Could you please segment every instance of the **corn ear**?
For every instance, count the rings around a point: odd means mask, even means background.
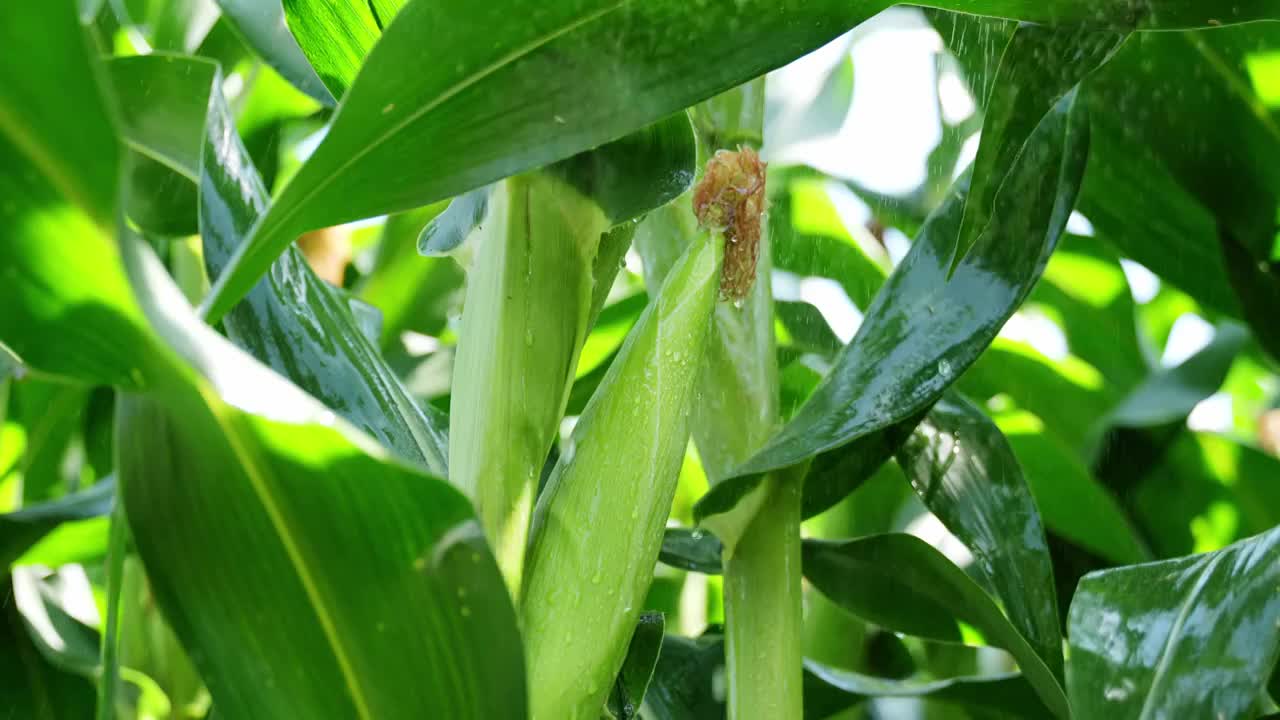
[[[710,320],[717,297],[724,242],[720,233],[702,232],[694,239],[632,331],[597,392],[587,406],[540,499],[535,515],[522,602],[532,719],[541,720],[597,719],[624,655],[652,576],[688,440],[695,379],[701,366]]]
[[[475,252],[468,278],[454,374],[450,434],[450,480],[472,498],[510,589],[518,595],[530,514],[540,472],[557,431],[581,347],[588,331],[593,294],[593,268],[601,236],[609,224],[597,204],[560,180],[545,173],[532,173],[507,179],[492,189],[485,216],[470,244]]]

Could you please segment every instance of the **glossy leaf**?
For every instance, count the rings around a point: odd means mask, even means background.
[[[421,410],[382,360],[376,346],[363,333],[344,296],[318,279],[297,248],[289,248],[262,282],[223,320],[230,338],[407,459],[422,462],[430,471],[443,475],[447,466],[446,424],[441,416]],[[146,104],[124,105],[125,131],[135,145],[155,148],[182,166],[194,166],[200,179],[200,213],[206,265],[215,276],[248,228],[269,203],[268,195],[238,137],[218,88],[221,76],[213,64],[193,59],[139,57],[112,61],[109,66],[117,86],[131,86],[138,95],[150,98]],[[180,121],[164,122],[170,107],[191,106]],[[175,102],[157,102],[157,98],[174,98]],[[161,126],[164,132],[154,133],[149,128]]]
[[[418,252],[423,256],[444,255],[459,248],[476,227],[480,225],[488,212],[488,204],[493,188],[486,185],[453,198],[445,209],[423,227],[417,241]]]
[[[382,27],[372,1],[338,0],[334,2],[311,0],[283,0],[284,17],[301,51],[334,98],[343,98],[356,76],[365,58],[381,35]]]
[[[804,545],[805,576],[825,595],[851,612],[890,629],[956,643],[961,639],[960,620],[978,629],[988,641],[1009,651],[1020,664],[1025,677],[1056,717],[1069,718],[1066,696],[1053,672],[983,590],[934,548],[911,535],[885,534],[839,543],[809,540]]]
[[[607,705],[616,720],[638,720],[640,707],[654,673],[663,641],[665,621],[661,613],[646,612],[640,616],[625,658]]]
[[[988,345],[1037,280],[1062,231],[1075,198],[1087,148],[1087,127],[1071,96],[1047,116],[1009,176],[1010,188],[1026,188],[1016,196],[1001,193],[995,223],[947,279],[964,199],[954,194],[932,217],[906,257],[880,291],[853,340],[835,360],[833,369],[793,418],[755,456],[735,471],[744,478],[796,464],[815,454],[833,451],[854,441],[881,447],[891,444],[876,436],[925,412]],[[715,515],[725,516],[708,524],[731,546],[738,526],[754,512],[734,510],[738,500],[725,496],[711,500],[717,492],[744,497],[749,494],[733,480],[719,485],[698,510],[703,522]],[[837,480],[851,490],[861,479],[845,475]],[[867,463],[869,473],[879,463]]]
[[[707,574],[720,574],[722,570],[721,554],[722,548],[718,539],[712,534],[694,529],[670,527],[665,530],[659,558],[661,562],[680,569]]]
[[[262,59],[296,87],[323,104],[330,106],[335,104],[334,96],[324,85],[314,69],[300,50],[297,42],[286,26],[284,9],[279,0],[217,0],[225,18],[229,18],[235,28]]]
[[[669,634],[664,639],[652,682],[644,706],[644,715],[655,720],[716,720],[725,717],[724,692],[716,692],[717,678],[724,670],[724,640],[721,635],[709,633],[697,638],[687,638]]]
[[[1055,675],[1062,675],[1062,646],[1052,564],[1038,508],[1013,452],[996,426],[981,411],[957,395],[942,398],[898,454],[899,463],[924,504],[973,552],[977,572],[983,583],[999,599],[1010,620]]]
[[[1280,594],[1275,593],[1280,577],[1280,528],[1214,553],[1094,573],[1082,579],[1070,611],[1071,657],[1067,677],[1072,706],[1079,717],[1139,718],[1212,716],[1245,718],[1260,696],[1280,644]]]
[[[995,206],[1002,191],[1018,193],[1018,185],[1006,185],[1018,156],[1022,154],[1045,115],[1090,73],[1106,62],[1127,37],[1124,33],[1100,30],[1090,25],[1061,28],[1024,24],[1015,30],[1003,54],[994,78],[992,94],[986,99],[981,143],[973,164],[972,177],[960,225],[953,268],[993,222]]]

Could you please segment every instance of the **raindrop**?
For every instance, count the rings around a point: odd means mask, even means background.
[[[952,374],[952,366],[949,360],[944,359],[939,361],[938,366],[938,373],[944,378],[950,378]]]

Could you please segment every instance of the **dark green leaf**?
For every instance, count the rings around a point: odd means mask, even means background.
[[[1177,366],[1153,372],[1116,407],[1106,417],[1108,425],[1124,427],[1138,427],[1157,426],[1185,419],[1198,404],[1220,389],[1234,360],[1249,339],[1248,333],[1239,325],[1230,323],[1219,326],[1211,343]]]
[[[670,566],[704,574],[718,574],[722,573],[721,554],[721,544],[713,534],[694,529],[674,527],[668,527],[665,531],[661,550],[659,556],[660,561]]]
[[[81,720],[93,716],[95,694],[91,682],[82,676],[60,670],[45,661],[35,646],[13,599],[11,586],[7,582],[0,586],[0,647],[5,649],[0,654],[0,710],[13,718],[31,718],[35,720]]]
[[[956,245],[953,269],[984,233],[999,231],[991,223],[999,221],[994,212],[1000,194],[1007,191],[1021,196],[1020,185],[1007,183],[1016,171],[1015,161],[1025,151],[1045,115],[1085,77],[1106,62],[1127,37],[1125,33],[1098,30],[1090,25],[1062,28],[1023,24],[1017,28],[1004,51],[993,81],[993,89],[986,101],[981,143],[975,160]]]
[[[1071,95],[1043,120],[1008,178],[1008,187],[1023,191],[999,194],[994,224],[948,278],[963,199],[956,193],[936,212],[868,310],[857,335],[835,361],[832,371],[795,416],[760,452],[736,471],[739,475],[752,475],[789,466],[856,441],[883,450],[892,443],[878,436],[924,413],[982,352],[1025,297],[1045,266],[1071,211],[1087,151],[1087,127],[1080,107]],[[735,542],[735,529],[751,516],[745,510],[718,523],[717,533],[728,544]],[[714,513],[709,504],[698,509],[702,521],[734,508],[736,503],[719,499]],[[838,480],[850,490],[861,479],[844,476]],[[868,474],[880,463],[861,461]],[[808,482],[806,492],[815,492],[816,483]]]
[[[1280,528],[1214,553],[1093,573],[1082,580],[1070,610],[1071,659],[1066,673],[1072,705],[1078,717],[1137,718],[1162,717],[1245,717],[1258,699],[1278,652],[1280,615]]]
[[[665,622],[662,613],[644,612],[640,617],[628,648],[627,654],[606,706],[617,720],[638,720],[640,707],[654,673],[663,642]]]
[[[424,464],[430,471],[444,475],[447,464],[446,422],[435,413],[425,415],[381,359],[376,345],[364,336],[342,293],[319,280],[296,248],[288,248],[266,277],[224,321],[229,337],[404,457]],[[150,146],[153,109],[171,105],[157,99],[203,97],[201,102],[184,101],[202,109],[199,117],[184,116],[181,129],[168,126],[154,141],[182,164],[200,168],[200,214],[206,263],[214,276],[270,200],[231,122],[218,86],[221,78],[215,65],[196,59],[138,57],[112,61],[109,66],[117,85],[141,86],[136,92],[151,99],[145,105],[125,106],[126,131],[136,146]]]
[[[0,514],[0,567],[6,568],[46,534],[65,522],[105,516],[110,510],[114,499],[115,479],[108,478],[86,490],[45,503],[33,505],[10,513]]]
[[[659,720],[719,720],[725,717],[725,697],[723,689],[724,657],[724,638],[717,634],[708,634],[696,639],[668,635],[664,640],[651,684],[645,698],[643,715],[646,719]]]
[[[330,106],[335,104],[334,96],[325,87],[285,25],[284,11],[279,0],[217,0],[224,15],[262,59],[296,87],[325,105]]]
[[[1000,601],[1010,620],[1055,675],[1062,676],[1062,645],[1053,571],[1043,527],[1035,502],[1013,452],[1001,433],[985,414],[956,394],[942,398],[898,454],[899,463],[925,505],[973,552],[978,576]]]
[[[13,568],[12,577],[13,602],[22,615],[33,643],[46,661],[64,671],[93,678],[99,668],[99,633],[69,613],[62,600],[72,592],[87,593],[90,588],[83,575],[57,573],[34,567]]]
[[[979,629],[988,642],[1008,650],[1021,665],[1024,675],[1054,715],[1063,719],[1069,716],[1065,694],[1051,670],[985,592],[934,548],[911,535],[886,533],[841,543],[807,540],[804,545],[804,570],[806,578],[825,595],[853,613],[890,629],[954,643],[961,639],[960,621]]]

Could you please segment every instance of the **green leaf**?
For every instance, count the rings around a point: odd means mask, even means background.
[[[43,659],[33,642],[16,604],[11,597],[12,589],[6,582],[0,588],[0,645],[6,650],[0,653],[0,697],[4,697],[3,710],[14,717],[29,718],[36,720],[76,720],[92,717],[95,697],[92,683],[83,676],[58,669]]]
[[[110,510],[114,499],[115,479],[108,478],[86,490],[43,503],[32,505],[10,513],[0,514],[0,567],[6,568],[43,537],[65,522],[105,516]]]
[[[1069,718],[1066,696],[1053,672],[983,590],[935,549],[913,536],[886,533],[841,543],[812,540],[804,542],[804,568],[806,578],[826,596],[853,613],[890,629],[940,640],[957,642],[962,638],[959,621],[973,626],[990,642],[1009,651],[1022,668],[1023,674],[1056,717]]]
[[[466,499],[449,486],[395,460],[317,403],[226,342],[195,318],[154,259],[138,247],[126,245],[132,278],[154,326],[199,374],[175,365],[162,394],[123,397],[118,407],[120,475],[126,512],[157,597],[224,714],[390,717],[439,712],[450,717],[518,717],[524,714],[524,670],[513,608]],[[379,588],[377,593],[352,593],[352,588]]]
[[[1010,720],[1046,716],[1051,712],[1020,673],[988,676],[958,677],[932,681],[907,680],[903,681],[886,679],[805,661],[805,717],[819,720],[876,697],[918,698],[927,702],[971,710],[978,717]]]
[[[1280,528],[1217,552],[1090,574],[1081,581],[1069,613],[1071,658],[1066,675],[1072,706],[1079,717],[1135,718],[1168,717],[1246,717],[1260,696],[1278,652],[1280,613]]]
[[[710,633],[695,639],[671,635],[665,636],[643,708],[643,717],[655,720],[718,720],[725,717],[724,691],[716,691],[718,683],[723,682],[724,662],[724,641],[722,635]]]
[[[662,546],[659,556],[660,561],[670,566],[690,571],[708,574],[720,574],[722,570],[721,553],[722,549],[721,544],[715,535],[695,529],[668,527],[664,532]]]
[[[443,476],[447,466],[446,423],[438,414],[425,412],[414,402],[381,357],[376,345],[365,337],[343,294],[319,280],[296,248],[289,248],[273,266],[268,276],[223,320],[229,337],[330,407],[341,409],[344,417],[406,458],[423,463],[429,470]],[[110,61],[108,66],[117,87],[128,87],[147,102],[124,105],[125,131],[134,146],[151,148],[185,167],[195,167],[200,181],[200,216],[205,259],[212,275],[218,272],[250,226],[269,203],[268,195],[234,128],[220,91],[221,76],[215,65],[198,59],[138,57]],[[166,108],[185,104],[193,109],[172,122]]]
[[[370,50],[381,36],[382,28],[372,2],[353,0],[338,0],[331,2],[320,0],[284,0],[284,16],[301,51],[333,97],[342,98],[346,94]]]
[[[302,230],[427,204],[531,168],[554,162],[622,136],[718,92],[759,75],[825,43],[888,5],[884,0],[802,2],[753,0],[743,5],[703,8],[675,0],[644,4],[613,0],[561,0],[529,16],[518,3],[466,4],[453,0],[446,3],[417,2],[406,5],[368,56],[324,142],[288,186],[219,281],[208,306],[210,319],[217,319],[250,288],[276,255]],[[422,37],[436,38],[432,53],[451,59],[406,76],[403,67],[420,64]],[[394,166],[399,181],[390,189],[375,181]],[[432,162],[404,165],[403,157],[425,153]],[[358,36],[367,31],[367,21],[340,27]],[[620,87],[627,87],[627,103],[614,103]],[[525,16],[525,22],[508,22],[513,12]],[[748,22],[758,16],[786,22]]]
[[[217,0],[224,17],[228,19],[247,44],[269,65],[296,87],[326,106],[336,105],[334,97],[326,88],[311,65],[298,47],[298,43],[285,24],[284,9],[279,0]]]
[[[1062,677],[1062,643],[1052,564],[1043,526],[1035,502],[1013,452],[996,426],[978,409],[957,394],[942,398],[898,454],[899,463],[925,505],[973,552],[978,576],[1000,601],[1010,620],[1054,674]]]
[[[1049,258],[1073,205],[1087,150],[1087,129],[1082,112],[1071,95],[1047,116],[1010,174],[1007,186],[1022,189],[1016,196],[1002,192],[996,210],[996,232],[985,234],[948,278],[963,199],[956,193],[936,212],[868,310],[857,335],[835,360],[833,369],[796,414],[761,451],[734,472],[745,477],[793,465],[814,455],[836,450],[855,441],[877,448],[887,458],[895,449],[880,433],[904,433],[900,425],[924,413],[983,351],[1026,296]],[[718,485],[698,509],[700,522],[730,511],[736,519],[711,520],[727,547],[736,542],[735,531],[751,513],[737,510],[735,498],[710,499],[719,492],[742,498],[749,495],[728,482]],[[850,490],[862,479],[844,473],[834,479]],[[880,463],[860,461],[869,475]],[[806,482],[806,493],[818,491],[816,483]],[[838,499],[841,495],[828,488],[823,492]]]
[[[73,593],[88,593],[88,582],[82,574],[61,573],[33,567],[19,567],[12,570],[13,603],[22,615],[33,643],[45,660],[59,669],[92,678],[99,670],[99,633],[80,619],[70,614],[64,605],[65,599]]]
[[[1025,412],[1010,412],[996,416],[997,424],[1011,446],[1035,498],[1046,526],[1054,533],[1116,564],[1136,563],[1150,560],[1150,554],[1114,495],[1095,479],[1076,451],[1046,429],[1046,425],[1037,417]]]
[[[1026,151],[1033,134],[1047,113],[1089,74],[1106,62],[1127,37],[1125,33],[1098,30],[1089,25],[1063,28],[1024,24],[1016,29],[1005,50],[993,81],[992,94],[986,99],[981,143],[973,166],[972,177],[957,238],[952,270],[984,233],[999,232],[993,224],[998,197],[1004,191],[1020,194],[1018,184],[1007,184],[1016,171],[1016,159]]]
[[[448,254],[460,247],[467,238],[481,224],[488,212],[489,200],[493,190],[493,186],[484,186],[458,196],[452,199],[445,210],[437,215],[423,227],[417,241],[418,253],[424,256],[431,256]]]
[[[42,39],[27,52],[0,54],[0,198],[0,264],[10,275],[0,286],[0,338],[29,368],[91,382],[140,387],[151,372],[146,351],[150,343],[108,228],[114,228],[120,152],[105,104],[98,92],[95,73],[89,71],[91,59],[72,3],[10,4],[0,9],[0,42],[5,47],[26,47],[30,27],[42,27]],[[46,84],[46,77],[61,78],[56,87]]]
[[[1118,257],[1113,248],[1098,239],[1068,234],[1050,260],[1043,278],[1028,298],[1028,304],[1044,312],[1061,327],[1071,353],[1092,365],[1119,391],[1129,390],[1149,372],[1137,329],[1137,308]]]
[[[617,720],[638,720],[640,707],[652,679],[663,641],[665,622],[662,613],[646,612],[640,616],[623,664],[616,681],[607,706]]]
[[[1218,328],[1212,341],[1205,347],[1177,366],[1153,372],[1109,413],[1104,422],[1111,426],[1135,428],[1163,425],[1185,419],[1199,403],[1217,391],[1222,385],[1232,364],[1249,339],[1247,331],[1237,324],[1227,323]]]

